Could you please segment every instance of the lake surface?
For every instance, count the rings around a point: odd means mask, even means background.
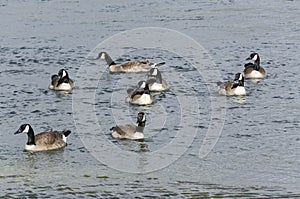
[[[275,198],[300,197],[300,135],[299,67],[300,41],[300,2],[283,0],[273,2],[256,0],[245,2],[231,0],[191,2],[159,1],[67,1],[0,1],[0,79],[1,127],[0,162],[1,198],[108,198],[112,197],[127,198],[139,197],[212,198]],[[149,59],[156,62],[167,62],[161,69],[162,76],[170,85],[170,90],[163,93],[154,93],[155,104],[145,107],[133,106],[125,103],[126,90],[146,78],[146,74],[109,74],[104,60],[94,60],[98,53],[105,50],[119,63],[134,59]],[[248,94],[244,97],[220,97],[215,82],[232,80],[235,73],[241,72],[248,56],[255,51],[260,54],[261,64],[268,73],[268,77],[260,82],[244,81]],[[34,153],[24,152],[26,135],[12,135],[22,123],[30,123],[36,133],[51,129],[60,130],[69,129],[73,132],[68,138],[68,146],[62,150]],[[144,111],[147,116],[144,142],[111,139],[109,129],[116,124],[134,124],[138,111]],[[74,91],[68,94],[48,90],[51,75],[58,72],[59,68],[66,68],[76,83]]]

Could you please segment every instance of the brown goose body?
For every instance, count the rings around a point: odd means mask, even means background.
[[[56,74],[52,75],[51,80],[51,82],[49,86],[49,89],[53,90],[62,91],[69,91],[73,89],[75,85],[74,82],[69,76],[66,70],[65,69],[61,69],[58,73],[58,75]]]
[[[126,102],[129,103],[139,105],[148,105],[152,104],[154,100],[152,95],[151,94],[149,89],[149,85],[144,81],[140,81],[138,84],[138,88],[134,89],[136,90],[132,89],[127,90],[128,95],[125,99]]]
[[[244,78],[242,74],[241,73],[237,73],[235,76],[235,77],[234,81],[238,81],[239,82],[230,82],[230,81],[222,83],[223,82],[219,82],[217,83],[219,87],[219,94],[228,96],[237,95],[246,95],[246,90],[244,86]]]
[[[164,78],[163,80],[161,73],[158,68],[151,68],[149,72],[148,77],[147,83],[149,86],[149,90],[152,91],[158,92],[168,90],[169,88],[168,84]]]
[[[68,130],[60,132],[61,131],[54,131],[42,132],[38,134],[34,135],[34,133],[32,127],[28,124],[22,124],[16,133],[14,134],[25,133],[28,135],[28,140],[25,146],[25,150],[30,151],[46,151],[58,149],[65,147],[67,145],[66,140],[67,136],[72,132]]]
[[[139,126],[131,125],[115,126],[110,129],[112,132],[112,137],[118,139],[130,139],[135,140],[140,139],[144,139],[144,133],[143,131],[145,126],[146,118],[145,114],[143,112],[139,112],[137,117],[137,121],[138,125]]]
[[[25,148],[26,150],[39,151],[45,151],[58,149],[66,146],[67,143],[64,141],[63,134],[64,136],[63,132],[53,131],[51,132],[43,132],[36,135],[35,136],[35,146],[33,147],[29,146],[31,145],[26,145]]]
[[[243,74],[245,78],[258,79],[266,78],[267,74],[264,68],[260,66],[260,58],[258,54],[259,53],[251,53],[249,57],[245,60],[251,60],[255,62],[253,63],[248,63],[244,65],[245,69],[244,68]]]
[[[257,79],[261,79],[266,77],[267,75],[265,70],[263,70],[265,69],[261,67],[260,66],[258,70],[255,70],[254,67],[248,67],[246,68],[245,68],[243,72],[245,77],[246,78]]]
[[[112,59],[106,52],[102,52],[98,55],[97,59],[105,59],[109,67],[109,71],[112,73],[124,73],[128,72],[129,73],[148,72],[151,68],[165,64],[165,62],[159,63],[155,63],[151,62],[148,60],[136,60],[127,62],[120,65],[117,65]]]

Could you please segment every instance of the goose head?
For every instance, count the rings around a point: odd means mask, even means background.
[[[58,76],[61,78],[69,78],[67,71],[64,69],[60,69],[58,73]]]
[[[19,128],[14,134],[27,133],[25,134],[30,133],[28,132],[32,130],[32,129],[30,125],[28,124],[22,124]]]
[[[234,81],[238,81],[236,80],[242,81],[243,77],[242,73],[236,73],[235,76]]]
[[[255,62],[259,60],[259,56],[258,53],[251,53],[250,56],[245,60],[253,60]]]
[[[144,112],[139,112],[137,116],[137,123],[146,122],[146,114],[145,116]]]

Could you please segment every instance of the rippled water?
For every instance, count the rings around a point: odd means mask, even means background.
[[[299,197],[300,178],[299,173],[299,129],[300,108],[299,96],[300,90],[298,77],[300,29],[300,2],[280,0],[273,2],[253,0],[249,2],[229,1],[199,2],[149,1],[145,2],[103,1],[6,1],[0,2],[0,65],[1,131],[0,160],[1,197],[24,197],[49,198],[74,197],[78,198],[97,197],[205,197],[269,197]],[[155,94],[155,104],[149,107],[128,106],[124,101],[125,90],[145,77],[145,74],[108,74],[103,61],[87,60],[88,55],[99,43],[119,32],[142,27],[161,27],[175,30],[192,38],[205,48],[215,65],[207,68],[218,67],[222,79],[213,79],[206,81],[190,62],[188,57],[184,57],[162,49],[131,49],[121,57],[114,57],[120,62],[136,58],[148,58],[157,62],[165,61],[166,65],[161,68],[163,77],[169,82],[171,89],[163,94]],[[173,141],[182,129],[181,117],[185,110],[181,109],[182,101],[178,95],[197,98],[197,109],[192,110],[190,116],[198,121],[188,126],[196,134],[191,144],[180,158],[168,166],[152,172],[135,174],[116,170],[93,156],[93,146],[87,146],[85,138],[91,138],[95,143],[103,138],[123,151],[134,153],[140,157],[134,164],[140,164],[145,166],[147,153],[155,152]],[[227,98],[219,97],[217,91],[208,92],[215,81],[232,79],[235,73],[241,71],[246,58],[253,50],[261,54],[261,63],[266,69],[269,75],[266,79],[258,83],[246,80],[248,95],[242,98],[231,97]],[[52,129],[70,129],[72,133],[68,140],[68,145],[65,149],[51,152],[28,153],[22,150],[26,141],[25,135],[13,136],[21,123],[30,123],[36,132]],[[51,75],[61,68],[66,68],[75,80],[83,75],[76,73],[89,65],[83,63],[93,64],[94,68],[99,67],[99,78],[96,85],[85,87],[79,83],[72,94],[55,93],[47,89]],[[212,151],[204,158],[198,158],[199,150],[210,126],[212,115],[210,98],[225,99],[225,116],[221,135]],[[108,129],[116,123],[124,124],[135,120],[135,113],[141,110],[146,111],[148,118],[144,142],[116,141],[111,138]],[[75,113],[74,100],[85,102],[86,96],[78,97],[80,92],[94,93],[94,110],[98,124],[93,127],[91,118],[80,118]],[[76,129],[85,125],[87,130],[83,131]],[[110,152],[107,148],[103,148],[103,152]]]

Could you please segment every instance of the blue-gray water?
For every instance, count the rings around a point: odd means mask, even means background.
[[[192,1],[187,3],[171,1],[70,1],[0,1],[0,80],[1,126],[0,163],[1,197],[72,198],[103,197],[192,197],[199,198],[218,197],[222,198],[251,197],[299,197],[300,177],[299,157],[300,151],[299,120],[300,116],[299,85],[300,23],[300,1],[279,0],[274,2],[254,0],[242,2],[238,1]],[[84,134],[77,131],[73,117],[74,105],[72,96],[77,92],[89,90],[78,85],[72,94],[66,95],[47,90],[51,75],[61,68],[66,68],[75,80],[88,55],[99,43],[120,32],[142,27],[160,27],[175,30],[192,38],[204,47],[218,68],[222,78],[205,82],[185,59],[171,52],[149,49],[136,49],[123,57],[114,57],[120,61],[137,58],[149,58],[155,61],[165,61],[167,65],[161,68],[163,77],[168,81],[171,87],[170,91],[160,95],[155,95],[156,103],[149,107],[142,108],[125,104],[123,96],[131,85],[121,84],[124,79],[131,84],[144,77],[144,74],[99,74],[99,84],[95,85],[95,112],[102,129],[108,131],[98,135],[125,151],[141,155],[160,149],[173,140],[179,128],[180,105],[176,96],[182,95],[195,96],[199,104],[198,109],[190,115],[200,120],[192,127],[197,133],[191,144],[180,158],[168,166],[149,173],[136,174],[115,170],[92,156],[89,146],[85,146],[82,141]],[[203,159],[198,157],[199,150],[210,124],[211,115],[210,104],[210,96],[218,97],[217,91],[210,93],[207,89],[207,84],[223,80],[232,79],[234,74],[241,71],[246,58],[253,51],[259,52],[262,64],[268,72],[268,77],[258,84],[247,80],[245,84],[249,94],[242,98],[226,98],[226,115],[220,138],[211,152]],[[73,132],[68,139],[68,145],[65,149],[51,152],[28,153],[23,151],[26,135],[13,135],[21,123],[30,123],[36,132],[52,129],[69,129]],[[145,131],[147,138],[143,143],[127,141],[115,141],[110,137],[108,129],[117,122],[126,123],[126,115],[129,122],[134,122],[136,111],[144,110],[149,117]],[[166,116],[166,123],[157,125],[156,114],[160,112]],[[106,67],[104,61],[94,61],[100,72]],[[79,118],[85,125],[89,126],[89,118]],[[88,136],[97,139],[92,132],[84,132]],[[122,117],[118,118],[117,112],[123,112]]]

